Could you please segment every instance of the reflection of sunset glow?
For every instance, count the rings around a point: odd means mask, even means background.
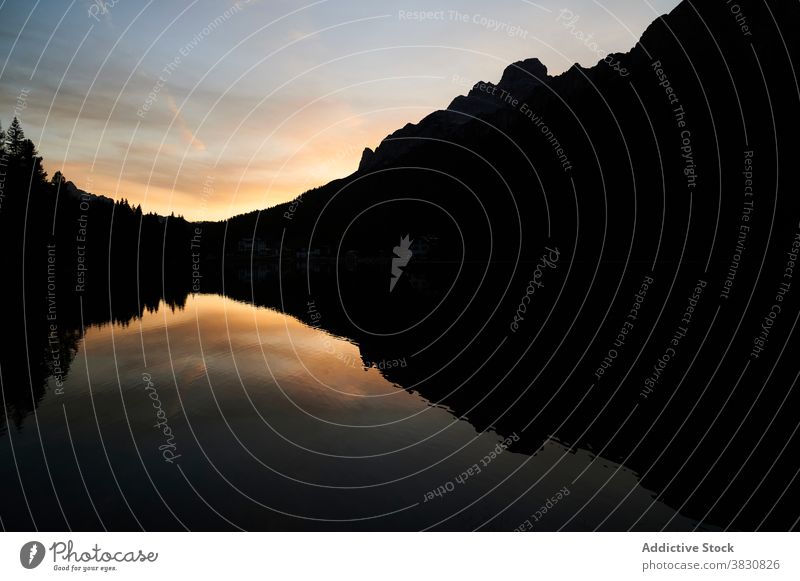
[[[321,398],[355,402],[351,396],[382,396],[403,393],[385,379],[376,368],[363,368],[358,346],[306,325],[295,319],[273,310],[249,305],[215,295],[194,295],[189,298],[184,309],[173,312],[163,303],[157,313],[146,313],[139,322],[132,325],[143,333],[146,353],[157,350],[157,346],[169,336],[169,347],[173,359],[180,362],[181,380],[186,386],[203,379],[207,371],[213,377],[222,365],[226,368],[234,363],[243,377],[272,382],[272,378],[284,379],[279,386],[293,397],[305,401]],[[112,326],[105,326],[86,334],[88,352],[106,349],[111,340]],[[394,404],[404,407],[399,398],[391,397]],[[414,406],[421,405],[413,396]]]

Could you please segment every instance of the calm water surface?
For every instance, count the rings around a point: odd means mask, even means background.
[[[10,426],[0,438],[0,458],[5,470],[1,518],[18,528],[61,529],[351,529],[515,529],[527,521],[537,530],[630,526],[632,514],[643,514],[640,527],[693,527],[638,484],[637,474],[583,450],[569,450],[552,439],[532,456],[497,447],[505,438],[493,432],[480,433],[468,422],[419,395],[387,380],[379,369],[363,365],[358,345],[278,312],[216,295],[193,295],[182,310],[162,306],[127,324],[107,324],[87,328],[61,389],[53,377],[39,406],[18,427]],[[625,515],[612,509],[624,499]]]

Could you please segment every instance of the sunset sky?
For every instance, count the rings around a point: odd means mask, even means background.
[[[344,1],[232,0],[7,0],[0,2],[0,121],[5,129],[16,113],[28,137],[38,144],[49,174],[59,169],[82,189],[116,198],[125,197],[149,211],[181,214],[190,219],[221,219],[288,200],[307,189],[355,171],[364,147],[375,147],[389,132],[445,106],[480,80],[497,81],[509,62],[537,56],[555,75],[577,62],[589,67],[602,58],[572,33],[592,34],[599,51],[627,52],[651,20],[677,6],[677,0],[570,0],[531,2],[524,0]],[[579,17],[568,29],[564,9]],[[430,12],[424,21],[415,16],[418,11]]]

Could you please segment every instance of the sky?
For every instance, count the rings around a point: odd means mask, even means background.
[[[591,67],[606,53],[629,51],[650,22],[673,9],[679,0],[493,0],[369,0],[0,0],[0,122],[5,129],[15,115],[43,156],[48,174],[60,170],[81,189],[142,205],[145,211],[180,214],[191,220],[216,220],[290,200],[308,189],[354,172],[365,147],[375,148],[387,134],[438,109],[480,80],[497,82],[508,63],[537,56],[554,75],[577,63]],[[574,34],[593,35],[589,44]]]

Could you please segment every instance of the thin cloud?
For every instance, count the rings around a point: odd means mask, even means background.
[[[206,144],[192,132],[177,105],[171,95],[167,94],[167,102],[171,111],[175,117],[180,131],[182,139],[196,151],[206,151]]]

